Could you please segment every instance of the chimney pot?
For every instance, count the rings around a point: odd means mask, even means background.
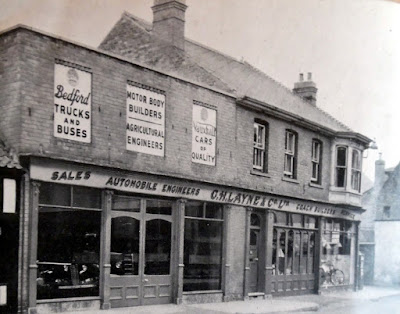
[[[312,81],[312,73],[310,72],[308,72],[308,81]]]
[[[300,73],[299,76],[299,81],[302,82],[304,81],[304,77],[303,73]]]
[[[299,81],[294,84],[293,93],[299,96],[305,100],[306,101],[315,106],[316,106],[316,98],[317,90],[316,85],[312,80],[312,73],[308,71],[307,77],[307,81],[304,81],[304,74],[302,73],[299,74]]]

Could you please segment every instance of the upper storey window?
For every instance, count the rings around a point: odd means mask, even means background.
[[[254,131],[253,154],[253,169],[255,169],[263,172],[267,172],[267,132],[268,132],[267,128],[267,124],[257,121],[254,124]]]
[[[336,175],[335,186],[338,187],[345,187],[346,185],[347,165],[347,147],[342,146],[338,146],[336,152]]]
[[[357,150],[353,149],[352,154],[352,161],[351,180],[351,188],[359,192],[360,191],[361,183],[361,154],[359,150]]]
[[[286,130],[285,139],[285,149],[284,170],[284,176],[286,177],[295,179],[296,177],[296,171],[297,139],[297,134],[290,130]]]
[[[321,160],[322,146],[321,142],[317,140],[313,140],[312,143],[311,162],[312,160],[312,171],[311,182],[318,184],[321,184]]]

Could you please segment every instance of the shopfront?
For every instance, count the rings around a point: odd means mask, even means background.
[[[355,273],[356,230],[352,220],[357,216],[343,209],[322,204],[229,189],[175,179],[55,161],[33,158],[30,169],[31,185],[37,189],[37,195],[32,191],[33,205],[37,203],[37,216],[31,220],[38,225],[33,231],[32,251],[38,268],[30,268],[31,292],[37,298],[30,302],[39,312],[70,309],[72,305],[84,308],[111,308],[170,303],[216,301],[259,296],[315,293],[319,289],[335,285],[353,285]],[[344,275],[335,281],[332,269],[340,269]],[[334,265],[321,275],[320,266]],[[238,231],[242,220],[244,228],[242,233]],[[233,250],[240,250],[242,254],[234,254]],[[241,291],[235,297],[231,291]],[[239,273],[229,269],[242,269]],[[229,210],[233,206],[237,211]]]

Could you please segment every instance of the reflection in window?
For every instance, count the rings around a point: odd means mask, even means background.
[[[96,201],[88,201],[84,199],[82,203],[75,204],[72,208],[72,200],[75,195],[81,195],[80,187],[42,183],[40,187],[39,203],[41,204],[39,210],[37,259],[38,258],[37,299],[46,299],[87,296],[99,296],[99,265],[101,212],[93,210],[83,210],[76,205],[85,205],[86,208],[97,206],[99,211],[101,204]],[[83,190],[91,195],[94,200],[100,199],[101,190],[83,188]]]
[[[138,275],[139,251],[140,220],[130,217],[118,217],[112,218],[111,227],[111,274],[120,275]]]
[[[223,225],[221,205],[195,202],[187,202],[186,207],[185,227],[184,236],[184,262],[185,266],[184,271],[184,291],[207,290],[217,290],[221,289],[221,272],[222,250],[222,234]],[[217,218],[206,218],[208,217],[219,217]]]
[[[145,275],[168,275],[170,272],[170,263],[171,241],[171,223],[167,221],[159,219],[155,219],[146,222],[146,232],[145,255]]]

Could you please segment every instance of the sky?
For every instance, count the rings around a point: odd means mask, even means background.
[[[400,128],[400,2],[385,0],[187,0],[185,36],[238,59],[247,61],[287,87],[292,88],[300,73],[311,72],[318,89],[317,105],[354,130],[376,140],[379,149],[365,151],[364,172],[373,179],[374,163],[381,153],[387,167],[393,167],[400,162],[400,148],[397,144]],[[97,47],[124,11],[151,22],[153,0],[0,0],[0,31],[21,23],[88,46]]]

